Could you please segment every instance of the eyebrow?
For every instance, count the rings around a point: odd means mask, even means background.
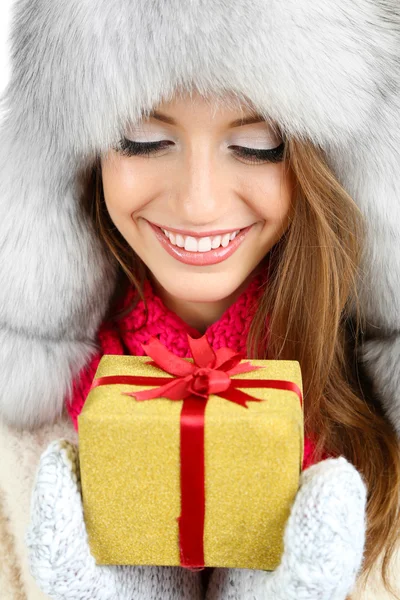
[[[235,120],[229,124],[229,128],[233,128],[250,124],[265,122],[265,119],[258,116],[249,116],[251,117],[241,118]],[[149,118],[153,118],[161,121],[171,125],[177,125],[177,122],[173,118],[161,113],[153,111],[149,114]]]

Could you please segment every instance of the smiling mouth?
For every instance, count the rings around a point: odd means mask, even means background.
[[[208,252],[212,250],[215,250],[221,247],[226,248],[242,230],[240,228],[229,233],[212,236],[196,237],[172,232],[163,228],[159,228],[172,245],[190,252]]]
[[[227,259],[234,254],[252,229],[254,224],[247,227],[241,230],[236,230],[230,233],[223,234],[222,236],[212,236],[215,238],[222,237],[217,248],[211,248],[211,237],[205,242],[202,241],[206,238],[195,238],[192,236],[183,236],[185,246],[181,247],[176,244],[177,233],[175,237],[175,245],[167,234],[171,236],[171,232],[164,233],[163,229],[149,222],[148,223],[154,232],[156,237],[168,254],[180,262],[190,265],[197,266],[205,266],[217,264]],[[218,243],[218,239],[214,239],[214,244]],[[232,240],[228,238],[232,236]]]

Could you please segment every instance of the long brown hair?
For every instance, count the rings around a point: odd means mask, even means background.
[[[304,390],[305,434],[316,442],[315,460],[320,460],[325,450],[328,454],[345,456],[362,474],[368,490],[366,543],[362,571],[364,584],[376,560],[383,557],[381,572],[386,589],[397,597],[389,581],[388,569],[400,527],[399,501],[400,479],[400,446],[395,431],[383,413],[381,406],[368,390],[363,388],[362,381],[368,381],[357,361],[358,348],[363,335],[364,319],[357,298],[356,283],[365,236],[364,221],[357,206],[332,173],[323,151],[306,140],[287,139],[284,160],[294,177],[296,198],[292,220],[286,233],[270,252],[268,264],[269,276],[249,332],[247,344],[247,357],[298,360],[301,366]],[[118,263],[119,278],[107,318],[118,320],[134,307],[115,313],[112,308],[130,284],[136,287],[138,300],[143,297],[142,286],[146,273],[146,267],[129,246],[111,221],[104,200],[99,159],[86,175],[85,209],[89,212],[104,243]],[[264,326],[269,315],[268,332]]]

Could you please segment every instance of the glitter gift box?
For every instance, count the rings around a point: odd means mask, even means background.
[[[97,564],[142,565],[171,565],[198,568],[205,566],[274,570],[282,557],[284,528],[299,484],[304,442],[301,373],[298,361],[247,360],[227,348],[213,351],[204,336],[195,341],[188,336],[193,358],[184,359],[173,356],[155,337],[144,348],[148,356],[104,355],[99,363],[92,386],[78,420],[80,465],[84,515],[90,549]]]

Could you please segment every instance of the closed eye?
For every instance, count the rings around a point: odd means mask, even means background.
[[[281,162],[283,159],[285,145],[284,141],[278,146],[271,149],[257,149],[233,145],[228,147],[234,150],[234,154],[251,163],[259,163],[263,162],[274,163]],[[123,138],[117,146],[116,150],[124,156],[150,156],[155,155],[174,143],[167,140],[152,142],[137,142]]]

